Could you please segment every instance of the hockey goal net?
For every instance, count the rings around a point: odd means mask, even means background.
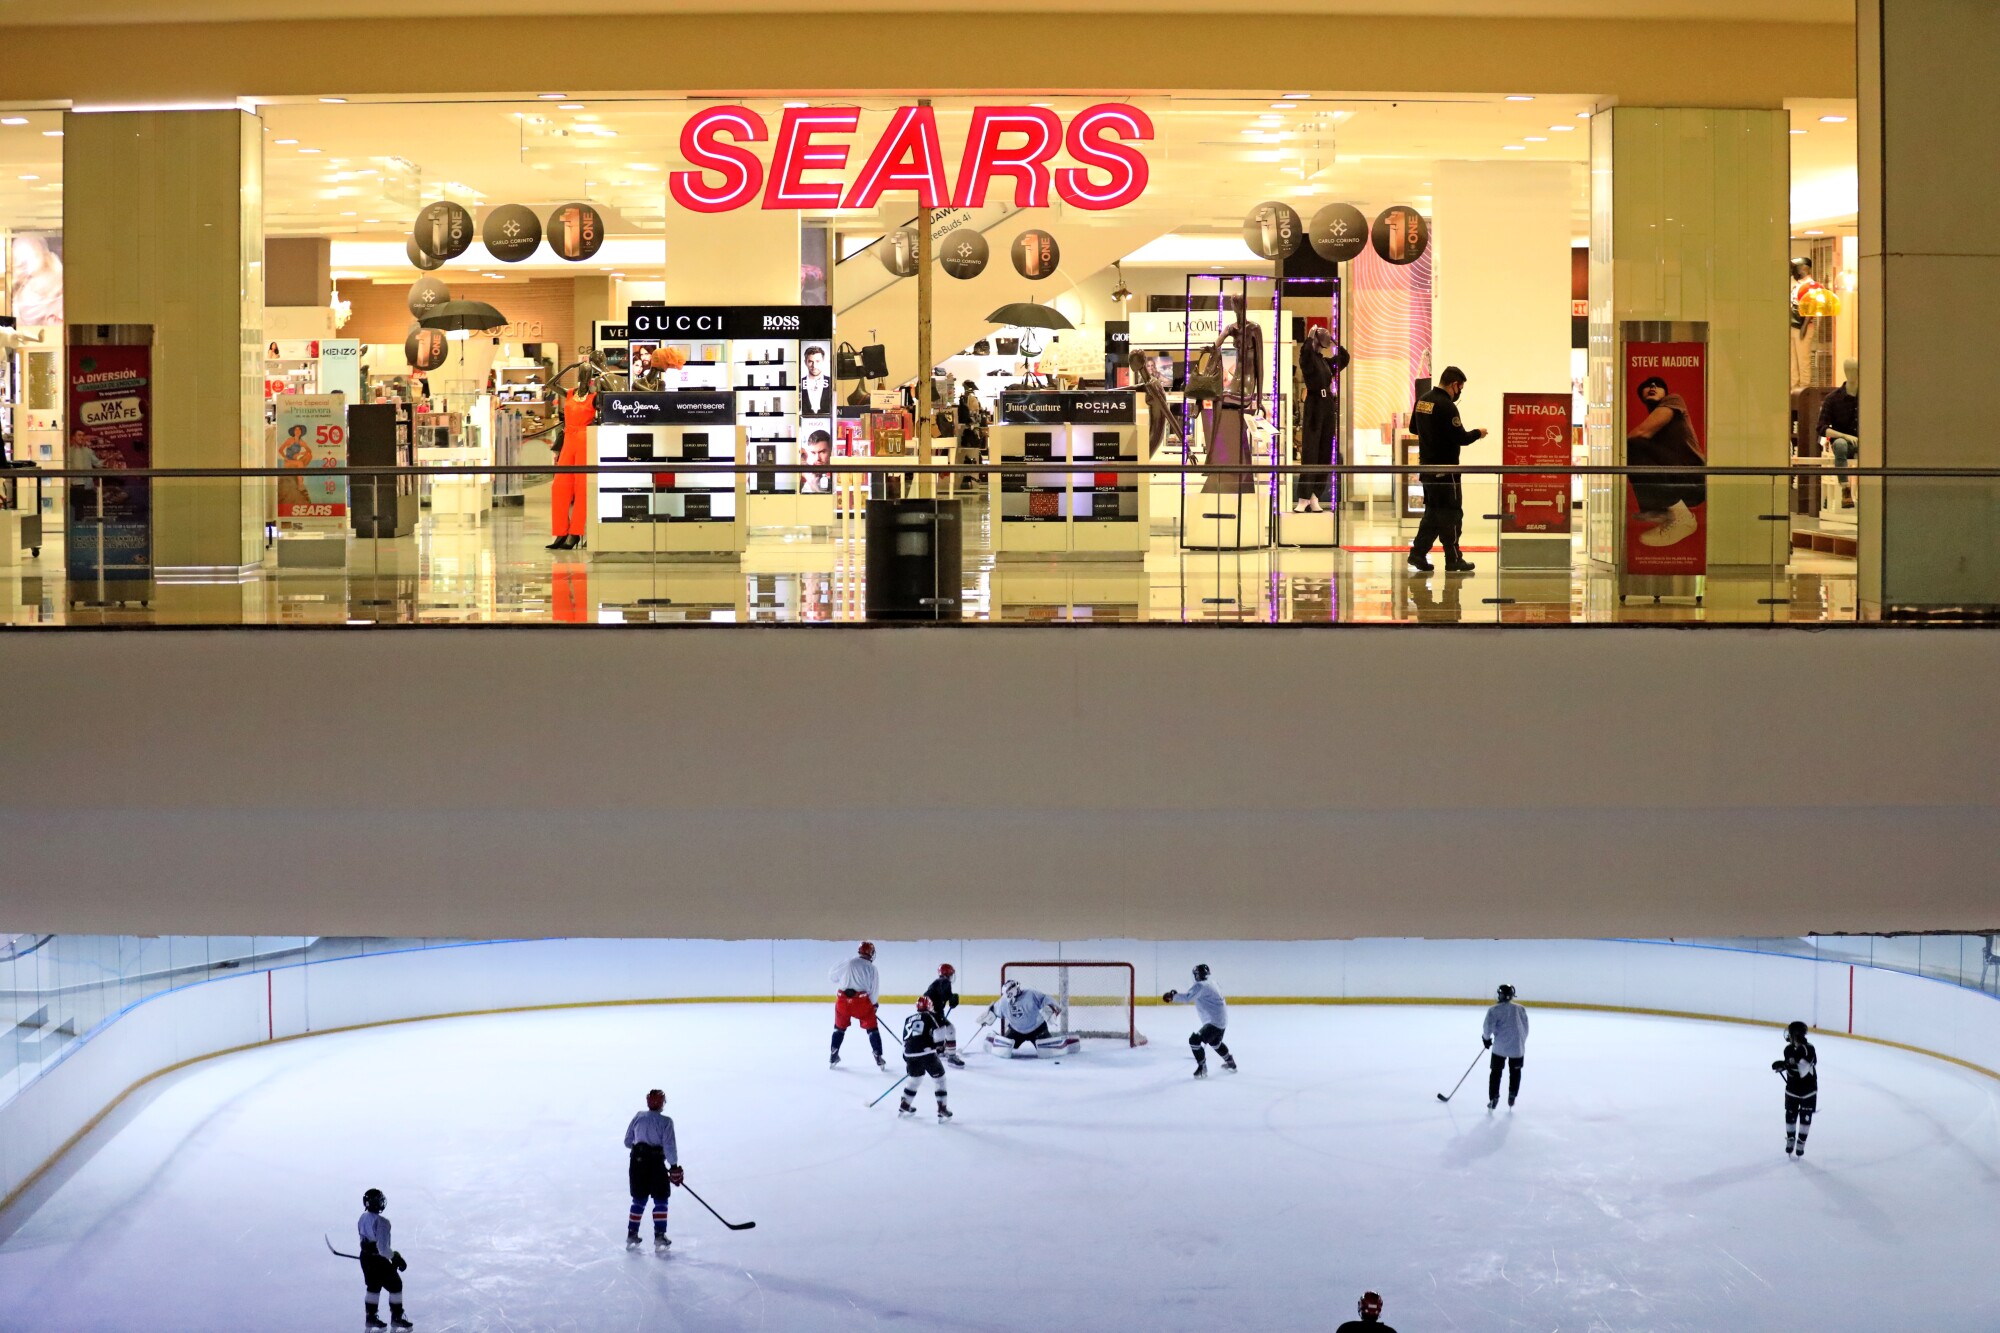
[[[1079,1037],[1114,1039],[1135,1047],[1147,1041],[1136,1027],[1136,976],[1133,964],[1121,962],[1020,961],[1004,963],[1001,973],[1002,989],[1009,980],[1051,996],[1062,1012],[1048,1022],[1052,1033],[1070,1033]]]

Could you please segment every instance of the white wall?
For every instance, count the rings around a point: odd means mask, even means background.
[[[1258,998],[1447,998],[1482,1005],[1501,980],[1515,984],[1527,1005],[1577,1004],[1658,1009],[1781,1024],[1800,1018],[1825,1031],[1854,1032],[2000,1070],[2000,1001],[1945,983],[1862,967],[1722,949],[1631,941],[1362,940],[1352,941],[882,941],[877,942],[886,995],[914,995],[946,960],[959,969],[962,994],[991,995],[1004,962],[1064,958],[1131,962],[1142,998],[1182,985],[1192,964],[1205,961],[1236,1004]],[[9,1199],[76,1134],[139,1081],[176,1063],[259,1042],[369,1023],[487,1009],[639,999],[826,997],[828,969],[851,952],[852,941],[760,940],[735,941],[563,939],[468,945],[376,955],[234,976],[162,993],[94,1031],[51,1071],[0,1109],[0,1200]],[[1144,1010],[1139,1027],[1153,1036],[1185,1027],[1185,1017]]]
[[[1434,170],[1433,209],[1437,233],[1433,309],[1433,372],[1456,363],[1469,379],[1459,406],[1466,427],[1489,429],[1491,436],[1465,452],[1463,463],[1500,463],[1502,394],[1509,392],[1568,393],[1571,385],[1571,253],[1575,231],[1576,168],[1566,163],[1439,162]],[[1491,544],[1498,527],[1481,516],[1497,512],[1497,482],[1492,477],[1468,480],[1465,490],[1466,541]]]

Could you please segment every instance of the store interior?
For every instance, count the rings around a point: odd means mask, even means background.
[[[1580,520],[1557,568],[1504,570],[1498,505],[1469,505],[1464,543],[1479,570],[1450,584],[1410,578],[1402,557],[1422,515],[1422,484],[1391,476],[1328,477],[1116,471],[1225,462],[1185,402],[1187,381],[1242,304],[1268,355],[1244,429],[1244,464],[1306,463],[1298,339],[1322,325],[1350,358],[1333,387],[1332,459],[1351,466],[1404,464],[1412,398],[1447,363],[1467,369],[1467,423],[1495,431],[1465,462],[1499,463],[1500,392],[1570,393],[1574,463],[1584,462],[1592,95],[1353,96],[1282,90],[1129,100],[1152,126],[1144,192],[1119,209],[1015,209],[1003,183],[983,206],[938,214],[939,245],[975,238],[979,257],[939,255],[930,311],[940,462],[1100,462],[1113,469],[974,474],[938,486],[964,504],[963,615],[983,619],[1353,620],[1842,619],[1854,614],[1855,512],[1836,483],[1792,482],[1792,559],[1737,599],[1632,601],[1584,554]],[[740,464],[769,468],[628,494],[608,475],[585,487],[589,521],[564,550],[549,475],[455,476],[324,489],[339,522],[272,487],[268,557],[232,616],[266,622],[529,620],[839,620],[862,616],[862,513],[868,498],[930,490],[902,473],[917,429],[917,285],[903,256],[913,196],[887,193],[877,205],[694,215],[669,197],[668,176],[689,169],[682,128],[712,100],[545,92],[491,101],[280,100],[251,104],[263,125],[265,391],[273,467],[283,465],[287,402],[333,393],[377,416],[352,422],[349,461],[533,468],[555,462],[563,391],[734,393]],[[0,110],[0,204],[9,327],[0,328],[0,421],[15,462],[59,467],[63,458],[62,110]],[[1549,309],[1569,300],[1572,333],[1536,384],[1479,382],[1486,348],[1438,345],[1454,303],[1481,301],[1479,277],[1450,269],[1453,219],[1437,200],[1471,166],[1521,168],[1562,195],[1528,240],[1539,254],[1568,258],[1569,289],[1551,266]],[[1851,101],[1791,104],[1792,255],[1814,266],[1793,288],[1793,458],[1805,465],[1833,461],[1814,426],[1856,348],[1856,146]],[[105,623],[149,613],[65,592],[60,488],[15,480],[5,513],[40,515],[39,547],[0,531],[0,611],[10,623]],[[1317,260],[1317,235],[1282,262],[1253,251],[1256,209],[1285,204],[1302,231],[1335,203],[1378,221],[1400,207],[1420,218],[1393,257],[1377,235],[1343,261]],[[632,311],[652,305],[809,309],[816,335],[787,341],[672,339],[633,335]],[[645,423],[597,429],[584,463],[724,459],[676,425],[658,453]],[[1101,430],[1013,412],[1024,389],[1116,397]],[[417,218],[461,207],[470,244],[441,262],[419,247]],[[951,174],[980,98],[938,97],[935,118]],[[427,331],[417,315],[447,301],[489,305],[504,322],[470,330]],[[834,379],[825,418],[801,418],[789,391],[819,366]],[[899,110],[863,100],[847,180]],[[1018,328],[988,318],[1010,301],[1053,310],[1067,329]],[[1104,99],[1032,98],[1067,124]],[[545,240],[512,247],[496,229],[521,214]],[[773,128],[805,102],[743,100]],[[1031,227],[1056,241],[1039,254],[1008,244]]]

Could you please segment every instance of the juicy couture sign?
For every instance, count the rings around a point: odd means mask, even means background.
[[[1147,158],[1131,144],[1153,139],[1154,127],[1144,111],[1129,105],[1104,102],[1063,120],[1053,109],[1023,105],[975,106],[954,180],[948,174],[933,107],[914,106],[897,109],[851,180],[826,179],[825,173],[848,173],[861,113],[857,107],[787,107],[774,133],[763,117],[745,106],[727,105],[704,109],[686,121],[680,139],[681,155],[697,169],[670,174],[672,199],[688,210],[719,214],[757,203],[764,210],[875,207],[884,192],[915,192],[921,208],[982,208],[996,179],[1010,181],[1015,207],[1048,207],[1051,191],[1074,208],[1112,210],[1138,200],[1150,177]],[[1071,165],[1051,166],[1060,153]],[[768,155],[752,147],[769,143]]]

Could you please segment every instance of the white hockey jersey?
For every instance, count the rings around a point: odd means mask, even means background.
[[[1529,1018],[1524,1008],[1514,1001],[1504,1001],[1492,1005],[1487,1011],[1482,1029],[1483,1037],[1492,1041],[1492,1054],[1509,1058],[1521,1058],[1525,1056],[1525,1043],[1529,1034]]]
[[[1023,986],[1010,996],[1003,996],[999,1003],[1002,1020],[1009,1030],[1017,1032],[1031,1032],[1042,1024],[1044,1011],[1056,1008],[1046,994]]]
[[[358,1220],[357,1229],[359,1238],[363,1243],[361,1252],[365,1255],[370,1253],[369,1245],[373,1246],[373,1253],[385,1259],[391,1258],[394,1252],[391,1240],[391,1225],[388,1219],[381,1214],[364,1211]]]
[[[852,989],[866,993],[872,1002],[879,1003],[879,974],[875,964],[857,955],[831,969],[830,978],[836,992]]]
[[[1225,998],[1217,987],[1210,981],[1200,981],[1187,988],[1177,991],[1173,1003],[1191,1003],[1196,1007],[1198,1016],[1202,1024],[1224,1029],[1228,1027],[1228,1016]]]

